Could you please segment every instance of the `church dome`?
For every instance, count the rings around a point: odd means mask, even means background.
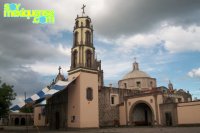
[[[127,74],[123,77],[123,79],[136,78],[149,77],[150,77],[148,74],[142,71],[137,70],[133,70],[135,71],[132,71]]]
[[[137,78],[142,78],[146,77],[150,78],[150,76],[146,73],[142,71],[139,70],[139,67],[137,62],[136,62],[134,63],[133,64],[133,70],[124,76],[123,79]]]

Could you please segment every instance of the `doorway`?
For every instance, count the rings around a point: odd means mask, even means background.
[[[60,128],[60,121],[59,112],[56,112],[55,115],[55,128],[58,129]]]
[[[19,125],[19,118],[15,118],[15,125]]]
[[[154,123],[152,123],[153,118],[153,114],[151,109],[147,104],[143,103],[139,103],[135,105],[132,110],[130,116],[131,124],[135,125],[136,126],[150,126]]]
[[[172,126],[172,117],[171,112],[166,112],[165,115],[166,122],[166,126]]]

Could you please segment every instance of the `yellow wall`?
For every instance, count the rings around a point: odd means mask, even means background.
[[[158,107],[157,105],[158,109],[158,124],[161,124],[161,119],[160,106],[158,105],[163,104],[163,96],[161,95],[157,95],[157,103]]]
[[[122,105],[120,106],[119,107],[119,116],[120,122],[119,120],[120,124],[121,125],[123,125],[121,126],[126,125],[126,116],[125,107],[126,106]]]
[[[98,75],[96,74],[85,72],[80,72],[73,74],[69,75],[69,79],[71,79],[76,76],[79,75],[75,82],[75,84],[70,87],[68,101],[68,125],[69,127],[80,128],[95,128],[99,127],[99,122],[98,103]],[[86,89],[89,87],[93,89],[93,99],[92,101],[88,101],[86,98]],[[73,115],[76,116],[76,120],[75,122],[71,122],[71,118]]]
[[[130,122],[130,113],[132,106],[134,106],[139,103],[147,103],[147,104],[150,108],[152,110],[153,116],[152,120],[154,121],[155,120],[158,122],[156,123],[160,125],[161,124],[160,117],[159,105],[160,104],[156,104],[155,101],[154,96],[152,95],[148,96],[138,97],[135,97],[131,99],[131,98],[127,100],[127,118],[128,120],[126,121]],[[156,95],[158,96],[157,99],[157,103],[162,103],[162,95]],[[157,113],[158,115],[155,114]],[[152,99],[152,103],[151,101]]]
[[[35,107],[34,108],[34,126],[45,126],[45,117],[46,116],[42,115],[42,108],[45,106],[37,106]],[[41,118],[39,121],[38,117],[39,119],[39,114],[41,115],[40,119]]]
[[[80,125],[80,101],[79,103],[80,99],[80,77],[78,77],[75,82],[75,84],[71,83],[73,84],[67,89],[69,89],[68,92],[68,120],[67,118],[68,122],[68,127],[79,127]],[[70,80],[74,79],[73,78],[73,77],[77,77],[80,73],[74,73],[76,74],[69,75],[68,78]],[[72,120],[72,116],[75,116],[76,117],[74,122],[70,121]]]
[[[81,91],[80,99],[81,97],[80,112],[80,127],[99,127],[99,121],[98,98],[98,75],[96,74],[89,73],[83,72],[82,71],[80,76],[81,78],[80,82],[81,84]],[[89,87],[93,89],[93,99],[92,101],[88,101],[86,98],[86,89]]]
[[[200,101],[194,101],[196,102],[192,101],[194,102],[182,103],[178,103],[177,106],[178,122],[178,124],[200,124]]]
[[[130,89],[138,90],[142,89],[140,90],[146,89],[144,90],[148,89],[152,89],[152,87],[156,87],[157,86],[156,81],[156,79],[152,78],[147,78],[141,77],[143,78],[138,77],[140,78],[136,78],[124,79],[119,81],[119,88],[125,89]],[[138,82],[138,80],[141,84],[140,88],[138,87],[137,86],[136,82]],[[125,82],[127,87],[125,88],[125,86],[124,84]],[[151,87],[150,82],[152,82],[152,86]]]

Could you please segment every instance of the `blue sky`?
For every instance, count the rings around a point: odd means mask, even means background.
[[[24,19],[7,18],[3,18],[2,11],[0,18],[0,74],[1,80],[9,83],[15,86],[14,88],[18,95],[16,102],[23,101],[23,95],[25,90],[29,96],[48,85],[55,77],[58,72],[58,67],[62,66],[62,73],[67,77],[67,70],[69,70],[70,64],[73,28],[75,19],[77,14],[81,15],[81,10],[82,4],[86,4],[85,13],[91,17],[94,28],[94,44],[98,58],[102,61],[102,67],[104,74],[105,86],[111,83],[116,87],[118,82],[124,75],[132,70],[132,64],[134,61],[134,57],[136,57],[142,71],[146,72],[152,77],[157,78],[157,86],[167,86],[170,79],[173,84],[174,88],[187,90],[195,97],[200,98],[200,64],[199,60],[200,54],[200,0],[169,0],[165,1],[157,0],[134,0],[130,1],[116,0],[87,0],[61,0],[57,1],[43,0],[31,0],[27,1],[11,0],[4,0],[0,2],[0,10],[4,10],[2,4],[12,2],[21,3],[21,6],[27,9],[43,9],[55,11],[55,24],[49,25],[32,24],[31,22]]]

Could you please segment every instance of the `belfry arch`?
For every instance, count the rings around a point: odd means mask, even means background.
[[[86,20],[85,24],[86,22],[86,27],[89,27],[90,26],[90,22],[87,18]]]
[[[78,67],[77,66],[77,60],[78,56],[77,58],[78,54],[77,50],[75,50],[75,52],[74,50],[72,54],[73,58],[72,63],[74,68]]]
[[[78,34],[80,33],[76,32],[74,34],[74,46],[77,46],[78,44]]]
[[[85,44],[87,45],[91,45],[91,33],[88,31],[86,31],[85,34]]]
[[[92,54],[91,50],[88,49],[86,52],[86,67],[90,67],[88,68],[92,67]]]
[[[153,125],[154,119],[155,119],[154,116],[154,112],[150,104],[145,101],[139,101],[135,103],[131,106],[131,108],[129,114],[129,120],[131,125],[140,126],[149,126]]]

